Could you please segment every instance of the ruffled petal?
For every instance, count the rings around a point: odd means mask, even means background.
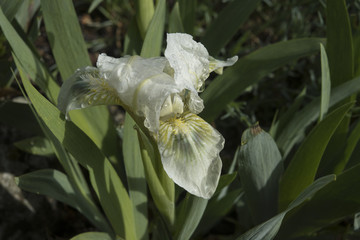
[[[169,75],[163,72],[168,64],[166,58],[150,58],[146,59],[138,56],[128,56],[123,58],[117,59],[101,54],[98,59],[97,66],[109,85],[116,89],[118,95],[121,100],[121,102],[137,115],[145,118],[144,122],[144,126],[154,133],[158,132],[160,120],[160,113],[163,105],[170,95],[181,92],[181,88],[175,84],[174,79]]]
[[[179,33],[174,33],[172,34],[167,34],[167,46],[165,52],[165,56],[174,70],[174,75],[175,81],[178,85],[182,86],[187,89],[192,90],[196,92],[203,86],[204,82],[209,76],[209,56],[208,52],[204,46],[200,43],[194,41],[191,35]]]
[[[117,93],[116,89],[109,85],[105,78],[101,76],[98,69],[94,67],[86,67],[77,70],[63,85],[60,90],[58,98],[58,106],[60,110],[68,116],[68,113],[70,110],[83,108],[90,106],[108,104],[121,104],[121,101]]]
[[[189,112],[180,117],[161,122],[158,138],[158,146],[161,156],[163,166],[169,177],[177,184],[192,194],[203,198],[208,199],[213,195],[217,187],[221,171],[222,163],[218,153],[223,149],[224,144],[224,140],[220,133],[198,116]]]

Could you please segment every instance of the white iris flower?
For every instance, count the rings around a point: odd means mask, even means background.
[[[143,119],[143,124],[157,143],[164,169],[170,178],[177,184],[192,194],[207,199],[211,197],[215,191],[219,180],[222,164],[219,154],[224,145],[224,140],[220,133],[197,115],[204,107],[202,99],[198,95],[210,73],[214,71],[221,74],[223,67],[233,65],[237,60],[236,56],[225,61],[220,61],[212,58],[202,44],[194,41],[191,35],[177,33],[167,35],[167,47],[165,51],[165,57],[149,58],[145,59],[138,56],[127,56],[117,59],[101,54],[97,61],[97,67],[87,67],[80,69],[62,86],[59,97],[59,108],[67,114],[71,110],[101,104],[120,104],[132,115]]]

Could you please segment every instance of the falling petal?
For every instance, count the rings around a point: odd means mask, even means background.
[[[83,108],[90,106],[106,104],[121,104],[121,101],[117,94],[117,91],[111,86],[108,83],[99,73],[98,69],[94,67],[86,67],[77,70],[63,85],[61,88],[58,99],[58,106],[60,110],[68,115],[68,112],[71,110]]]
[[[189,192],[197,196],[208,199],[213,195],[216,189],[220,175],[222,164],[218,153],[223,149],[224,143],[224,139],[214,128],[202,119],[193,113],[187,112],[180,117],[167,120],[161,122],[158,138],[158,145],[164,169],[172,180]]]

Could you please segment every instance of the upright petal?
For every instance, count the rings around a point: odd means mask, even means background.
[[[188,112],[179,118],[175,118],[161,122],[158,138],[158,146],[161,156],[163,166],[169,177],[177,184],[189,192],[197,196],[208,199],[213,195],[217,187],[221,171],[222,163],[218,153],[223,149],[224,143],[224,138],[213,127],[195,114]]]
[[[194,41],[191,35],[179,33],[172,34],[167,34],[167,46],[165,52],[165,56],[174,70],[174,77],[177,84],[182,86],[190,90],[198,91],[203,85],[204,81],[208,78],[209,74],[209,56],[208,52],[204,46],[200,43]]]

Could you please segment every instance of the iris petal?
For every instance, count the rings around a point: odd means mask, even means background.
[[[219,154],[224,145],[224,140],[220,133],[209,124],[193,113],[188,112],[179,117],[161,122],[158,139],[158,146],[161,156],[163,166],[168,175],[177,184],[189,192],[197,196],[208,199],[214,194],[219,180],[222,165]]]
[[[179,33],[172,34],[167,34],[167,46],[165,50],[165,56],[174,70],[174,78],[176,83],[181,86],[188,89],[196,92],[202,87],[204,82],[209,75],[209,56],[208,52],[204,46],[200,43],[194,41],[191,35]]]
[[[108,104],[121,104],[121,100],[118,96],[116,89],[109,85],[107,81],[100,74],[98,69],[94,67],[86,67],[77,70],[63,85],[61,88],[58,99],[58,105],[59,109],[67,115],[70,110],[84,108],[90,106]]]

